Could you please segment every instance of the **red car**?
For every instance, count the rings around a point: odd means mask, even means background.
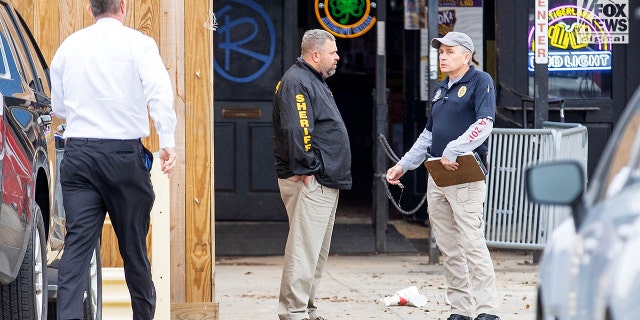
[[[64,141],[52,126],[48,67],[26,24],[10,3],[0,0],[0,100],[2,104],[0,114],[0,319],[56,319],[57,275],[57,264],[64,246],[65,218],[57,169],[64,152]],[[85,319],[101,319],[101,308],[102,304],[100,246],[98,241],[88,273],[87,286],[85,293]]]

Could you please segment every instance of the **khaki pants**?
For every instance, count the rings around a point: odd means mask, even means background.
[[[279,300],[278,316],[282,320],[300,320],[306,318],[314,319],[319,316],[316,311],[315,299],[321,277],[328,257],[339,194],[339,190],[322,186],[313,178],[307,188],[301,180],[294,182],[289,179],[278,179],[281,196],[286,208],[289,221],[289,232],[286,245]]]
[[[496,286],[495,273],[484,235],[483,204],[486,193],[486,185],[484,181],[462,184],[446,187],[438,187],[430,176],[427,191],[427,196],[430,224],[433,229],[436,242],[443,256],[443,265],[447,286],[447,296],[451,303],[451,312],[473,318],[480,313],[496,314],[498,304]]]

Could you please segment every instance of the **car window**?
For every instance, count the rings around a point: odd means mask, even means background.
[[[636,105],[625,117],[620,119],[619,126],[617,134],[614,134],[609,142],[610,146],[604,151],[600,165],[601,172],[595,175],[592,181],[591,191],[595,192],[592,202],[596,202],[609,197],[619,192],[632,175],[637,174],[639,168],[637,163],[635,163],[640,146],[640,105]]]
[[[23,91],[23,89],[20,75],[14,58],[13,51],[10,47],[6,35],[6,30],[0,20],[0,92],[5,96],[12,96]]]
[[[634,143],[637,138],[640,119],[640,115],[635,111],[626,126],[619,141],[618,146],[614,152],[607,176],[605,180],[607,191],[606,197],[616,193],[626,181],[631,170],[629,162]]]
[[[3,35],[0,32],[0,37],[2,37],[2,39],[0,42],[0,60],[1,58],[0,65],[0,79],[10,79],[11,75],[9,69],[7,58],[5,50],[5,45],[6,41]]]
[[[12,39],[13,47],[16,53],[17,62],[26,82],[32,89],[36,89],[39,82],[34,75],[34,70],[32,65],[29,61],[30,56],[24,45],[21,35],[15,27],[13,19],[11,19],[7,12],[7,8],[5,4],[4,10],[0,10],[0,14],[2,18],[5,29],[8,31],[8,38]]]
[[[33,62],[33,66],[35,69],[35,76],[40,86],[38,89],[42,92],[48,97],[50,97],[50,87],[49,83],[48,74],[44,71],[47,69],[47,65],[41,53],[38,49],[34,39],[32,35],[29,31],[23,19],[19,17],[18,21],[14,20],[17,27],[19,31],[23,36],[24,42],[26,46],[26,49],[29,53]]]

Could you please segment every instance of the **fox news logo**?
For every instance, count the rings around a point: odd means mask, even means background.
[[[615,43],[624,44],[628,43],[629,33],[629,0],[579,0],[578,10],[584,10],[589,11],[601,20],[602,20],[609,33],[606,40],[610,43]],[[594,42],[602,39],[593,39],[592,42]],[[579,17],[585,16],[579,13]]]

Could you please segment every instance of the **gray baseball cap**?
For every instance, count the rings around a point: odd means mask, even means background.
[[[469,50],[473,53],[474,51],[474,47],[472,39],[468,35],[464,33],[452,31],[447,33],[444,37],[438,38],[434,38],[431,42],[431,46],[434,48],[439,49],[440,45],[443,44],[449,46],[461,46]]]

